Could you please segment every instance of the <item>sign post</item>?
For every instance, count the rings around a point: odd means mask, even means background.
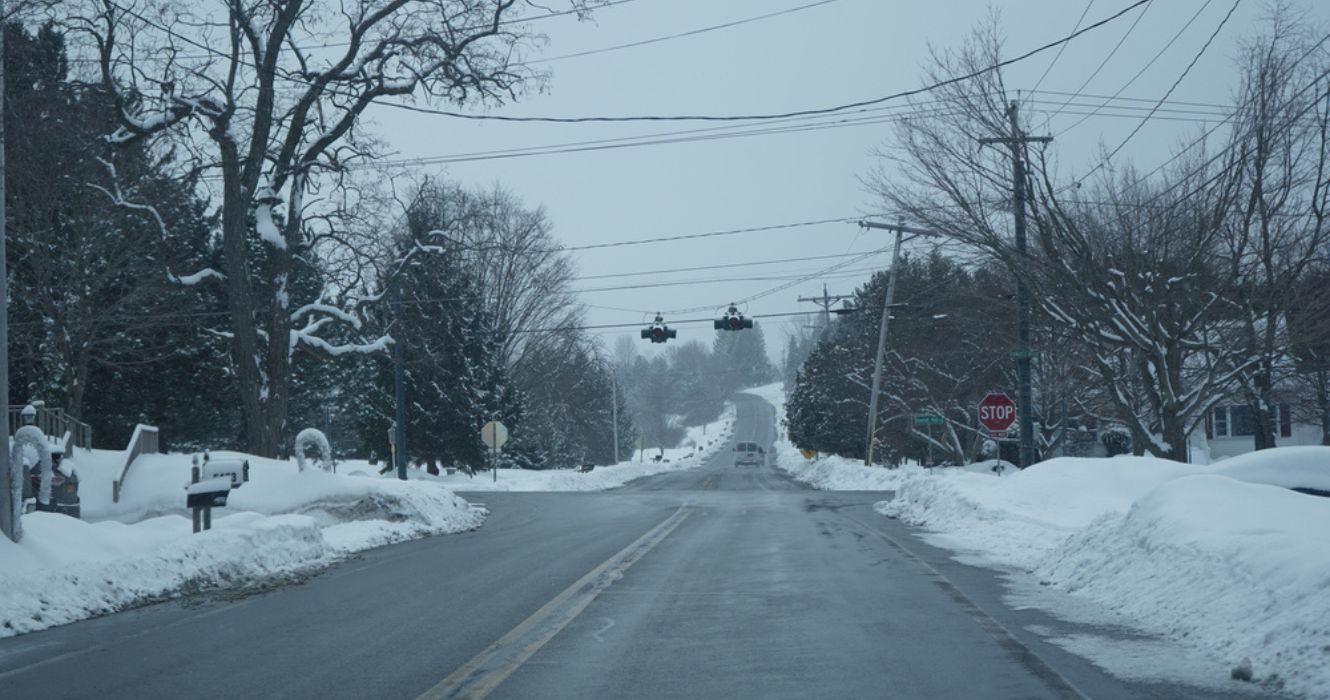
[[[481,436],[483,443],[491,449],[491,467],[493,471],[493,481],[497,483],[498,454],[508,439],[508,431],[505,425],[496,419],[486,423],[481,430]]]
[[[1016,421],[1017,409],[1011,398],[1004,393],[996,392],[990,392],[978,403],[978,419],[981,425],[989,432],[990,436],[996,439],[1006,439],[1008,432]]]
[[[914,414],[914,423],[915,427],[924,426],[926,431],[928,440],[928,451],[926,467],[930,468],[930,474],[934,463],[933,454],[933,448],[932,427],[935,425],[942,425],[945,423],[943,415],[933,414]]]

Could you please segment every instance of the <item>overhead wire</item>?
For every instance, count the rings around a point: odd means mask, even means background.
[[[1081,84],[1074,92],[1079,93],[1084,90],[1103,69],[1131,35],[1149,10],[1149,5],[1142,12],[1138,14],[1132,23],[1127,29],[1114,47],[1095,69]],[[1057,110],[1051,117],[1055,117],[1059,114],[1061,110]]]
[[[1033,90],[1037,91],[1062,56],[1067,46],[1063,44],[1045,69],[1035,84]],[[1089,10],[1093,7],[1095,0],[1089,0],[1073,27],[1073,32],[1077,30],[1088,14]]]
[[[1212,4],[1213,0],[1206,0],[1187,21],[1154,56],[1116,91],[1112,97],[1115,98],[1128,88],[1157,62],[1179,39],[1195,22],[1208,7]],[[1054,138],[1059,138],[1068,132],[1082,124],[1091,117],[1094,113],[1084,116],[1071,125],[1054,134]],[[1107,99],[1101,107],[1108,105]]]
[[[1001,69],[1067,43],[1087,33],[1106,25],[1138,8],[1149,4],[1152,0],[1137,0],[1122,9],[1064,37],[1047,43],[1009,59],[1005,59],[963,75],[955,76],[920,87],[862,100],[830,106],[770,113],[691,115],[686,114],[674,115],[585,116],[573,117],[523,116],[483,114],[436,109],[389,101],[377,101],[378,104],[410,111],[471,120],[517,122],[569,123],[667,121],[761,121],[803,116],[826,115],[903,99],[976,78]]]
[[[1161,102],[1168,99],[1186,77],[1212,44],[1243,0],[1235,0],[1229,10],[1204,44],[1169,88],[1161,99]],[[1158,102],[1148,114],[1144,116],[1131,132],[1091,170],[1083,175],[1076,181],[1075,186],[1103,168],[1129,143],[1154,116],[1159,108]]]
[[[648,39],[561,55],[524,61],[524,65],[547,63],[599,54],[658,43],[671,40],[693,36],[773,18],[833,3],[840,0],[817,0],[819,1],[742,19]]]

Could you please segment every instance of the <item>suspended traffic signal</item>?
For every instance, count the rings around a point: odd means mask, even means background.
[[[714,321],[714,328],[717,330],[729,330],[734,331],[753,328],[753,323],[752,319],[746,318],[732,305],[722,317]]]
[[[668,327],[664,322],[662,316],[658,314],[652,324],[646,328],[641,330],[641,338],[649,340],[654,343],[664,343],[668,340],[677,337],[677,331]]]

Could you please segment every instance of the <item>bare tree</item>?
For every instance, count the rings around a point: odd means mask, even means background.
[[[1240,180],[1234,215],[1226,221],[1223,254],[1235,283],[1228,299],[1243,351],[1250,359],[1249,371],[1239,374],[1240,394],[1251,409],[1254,420],[1254,448],[1274,448],[1279,424],[1277,393],[1294,372],[1286,317],[1299,296],[1294,292],[1315,264],[1325,260],[1330,233],[1326,218],[1330,195],[1330,95],[1321,76],[1328,64],[1303,20],[1285,5],[1276,5],[1266,24],[1266,33],[1248,44],[1242,55],[1242,75],[1231,145]]]
[[[538,38],[521,21],[529,4],[514,0],[352,0],[338,4],[306,0],[214,0],[205,3],[84,0],[71,9],[69,23],[90,38],[97,55],[101,83],[114,100],[121,127],[109,136],[113,143],[160,137],[193,154],[196,166],[218,181],[223,270],[218,278],[230,312],[230,327],[219,331],[229,339],[249,450],[266,455],[277,454],[285,429],[293,352],[301,345],[332,353],[376,351],[386,345],[388,337],[330,344],[327,333],[337,326],[359,329],[356,309],[339,305],[321,288],[297,294],[297,275],[311,247],[310,217],[320,207],[318,193],[337,186],[339,175],[374,152],[358,127],[366,108],[381,98],[417,96],[459,103],[508,101],[541,77],[522,66],[524,54]],[[574,10],[584,9],[591,0],[574,0]]]
[[[979,150],[980,137],[1009,137],[1009,97],[1000,72],[986,69],[1001,60],[1001,43],[993,21],[957,51],[935,52],[926,78],[936,82],[977,73],[974,79],[950,83],[931,95],[935,102],[899,126],[895,145],[880,152],[880,165],[867,182],[891,210],[940,232],[991,259],[1030,286],[1036,304],[1059,337],[1072,337],[1092,360],[1083,369],[1098,380],[1115,409],[1115,418],[1130,429],[1138,449],[1185,461],[1187,437],[1233,376],[1246,367],[1231,357],[1215,332],[1220,282],[1213,266],[1221,225],[1232,199],[1231,159],[1203,162],[1208,168],[1178,168],[1173,174],[1174,186],[1154,188],[1128,174],[1117,180],[1109,174],[1096,197],[1106,205],[1064,203],[1065,188],[1055,183],[1046,147],[1028,149],[1026,190],[1033,236],[1028,254],[1016,250],[1009,229],[1010,172],[1007,152]]]

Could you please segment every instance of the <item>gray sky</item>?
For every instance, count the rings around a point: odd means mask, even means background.
[[[1082,0],[991,3],[984,0],[833,0],[816,6],[714,31],[543,64],[554,72],[546,92],[489,112],[506,115],[575,116],[769,113],[832,106],[918,87],[929,45],[955,48],[994,6],[1000,8],[1008,55],[1016,55],[1071,33],[1088,4]],[[892,125],[883,122],[838,128],[528,157],[460,162],[428,169],[473,187],[501,183],[532,205],[544,205],[563,245],[580,246],[857,216],[877,209],[857,179],[873,166],[869,150],[889,138]],[[832,293],[849,293],[888,261],[880,254],[823,276],[814,273],[852,258],[810,259],[871,251],[886,246],[887,232],[865,232],[847,222],[578,252],[579,273],[588,276],[784,259],[798,262],[713,270],[579,280],[580,290],[684,282],[680,285],[585,292],[589,324],[646,323],[656,310],[707,309],[672,314],[667,319],[712,317],[729,303],[810,276],[806,281],[746,304],[752,317],[813,309],[795,298],[820,294],[824,281]],[[1065,96],[1025,92],[1033,133],[1055,135],[1062,173],[1083,172],[1096,163],[1101,145],[1116,146],[1181,74],[1233,5],[1233,0],[1156,0],[1124,17],[1071,42],[1040,85],[1040,90],[1142,99],[1143,109],[1110,108],[1081,122],[1097,101],[1084,97],[1052,117]],[[635,136],[721,126],[697,122],[559,124],[478,122],[378,108],[372,114],[382,138],[403,157],[431,157]],[[817,0],[636,0],[597,11],[591,23],[562,17],[539,24],[550,39],[541,56],[555,57],[696,30],[811,4]],[[1267,5],[1259,0],[1242,0],[1232,18],[1169,101],[1225,104],[1234,85],[1233,61],[1240,39],[1254,32]],[[1133,161],[1147,172],[1167,158],[1173,145],[1199,132],[1218,109],[1172,105],[1198,114],[1160,113],[1145,126],[1113,162]],[[1029,91],[1056,55],[1056,48],[1007,69],[1007,86]],[[787,319],[774,317],[766,323],[770,356],[779,362]],[[1094,0],[1083,23],[1100,20],[1131,4],[1131,0]],[[1322,28],[1330,16],[1330,3],[1302,0],[1309,21]],[[709,343],[713,333],[708,324],[677,324],[680,342],[694,337]],[[1122,87],[1177,35],[1177,40],[1129,87]],[[634,328],[599,332],[608,349],[617,334],[637,334]]]

